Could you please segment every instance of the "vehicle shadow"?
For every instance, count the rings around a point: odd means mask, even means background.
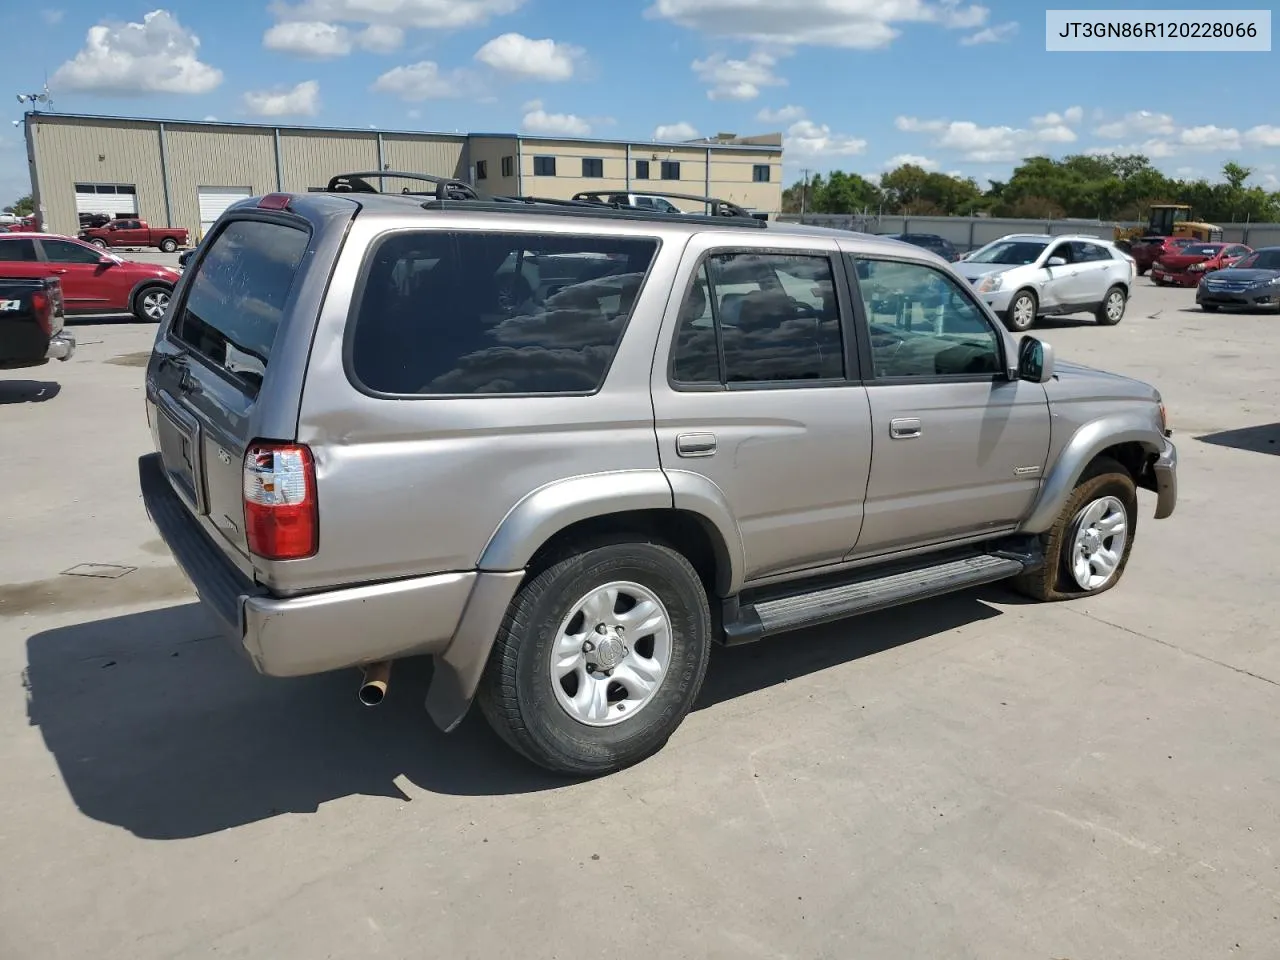
[[[22,380],[0,380],[0,405],[24,403],[35,403],[48,401],[58,396],[62,387],[58,382],[29,380]]]
[[[263,678],[215,631],[198,604],[192,603],[44,631],[28,638],[28,723],[38,727],[75,803],[85,815],[151,840],[201,836],[285,813],[314,813],[322,803],[352,795],[410,800],[395,783],[400,777],[426,791],[461,796],[495,796],[574,787],[574,781],[547,774],[512,753],[489,729],[476,708],[451,735],[438,732],[425,713],[423,701],[432,665],[427,657],[397,662],[386,701],[375,711],[358,705],[356,671],[292,679]],[[734,649],[717,648],[696,710],[997,614],[973,592]]]
[[[1223,431],[1197,436],[1193,439],[1206,443],[1254,452],[1280,455],[1280,423],[1268,424]]]
[[[1096,319],[1091,315],[1063,315],[1065,316],[1041,317],[1037,318],[1032,331],[1041,330],[1068,329],[1098,325]]]

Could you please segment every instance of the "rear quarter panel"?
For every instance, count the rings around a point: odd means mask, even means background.
[[[515,222],[511,217],[440,218],[435,223],[419,214],[404,218],[356,217],[320,314],[303,392],[297,435],[315,456],[320,522],[319,551],[312,559],[274,566],[272,575],[276,589],[297,590],[475,568],[490,538],[517,504],[539,488],[571,477],[630,470],[659,469],[649,382],[657,332],[683,245],[679,233],[661,243],[601,391],[591,396],[534,396],[385,399],[369,396],[353,386],[344,368],[344,333],[365,254],[378,236],[391,229],[473,229],[619,233],[617,224]],[[661,227],[643,224],[631,231],[637,236],[661,237]]]

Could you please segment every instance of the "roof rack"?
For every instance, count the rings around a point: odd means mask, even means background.
[[[666,213],[638,208],[597,203],[558,200],[526,199],[520,200],[510,197],[497,196],[475,200],[425,200],[421,205],[425,210],[512,213],[514,203],[521,203],[520,211],[541,216],[561,216],[594,219],[600,218],[647,223],[684,223],[708,226],[715,220],[715,227],[752,228],[767,228],[767,222],[753,217],[738,217],[734,216],[714,218],[704,214]]]
[[[466,182],[452,178],[444,178],[425,174],[388,170],[345,173],[336,175],[329,180],[325,192],[383,193],[371,184],[366,178],[387,178],[417,180],[433,184],[435,189],[428,191],[417,191],[401,190],[402,195],[419,196],[433,196],[437,199],[446,200],[486,199]]]
[[[710,216],[745,218],[754,218],[752,213],[739,205],[716,197],[689,194],[660,192],[651,195],[667,199],[684,200],[701,203],[710,207]],[[625,196],[630,191],[606,190],[598,191],[581,191],[573,195],[573,199],[619,208],[636,209],[630,204],[623,204],[608,200],[594,199],[602,197]]]

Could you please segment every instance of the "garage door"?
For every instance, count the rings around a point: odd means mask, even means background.
[[[232,187],[198,186],[198,198],[201,236],[205,235],[229,205],[237,201],[253,195],[250,187]]]
[[[78,214],[104,214],[113,218],[121,216],[138,217],[136,191],[135,184],[111,184],[75,183],[75,201]]]

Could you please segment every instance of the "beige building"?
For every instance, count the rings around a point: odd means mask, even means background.
[[[235,199],[276,191],[301,192],[325,185],[336,172],[395,170],[467,179],[483,192],[568,198],[578,191],[621,191],[658,195],[669,193],[714,196],[771,216],[781,210],[782,150],[781,134],[741,138],[730,135],[687,143],[636,142],[534,137],[505,134],[449,134],[136,119],[64,114],[28,113],[25,126],[33,194],[45,231],[74,235],[84,214],[135,215],[157,225],[186,227],[196,240]]]

